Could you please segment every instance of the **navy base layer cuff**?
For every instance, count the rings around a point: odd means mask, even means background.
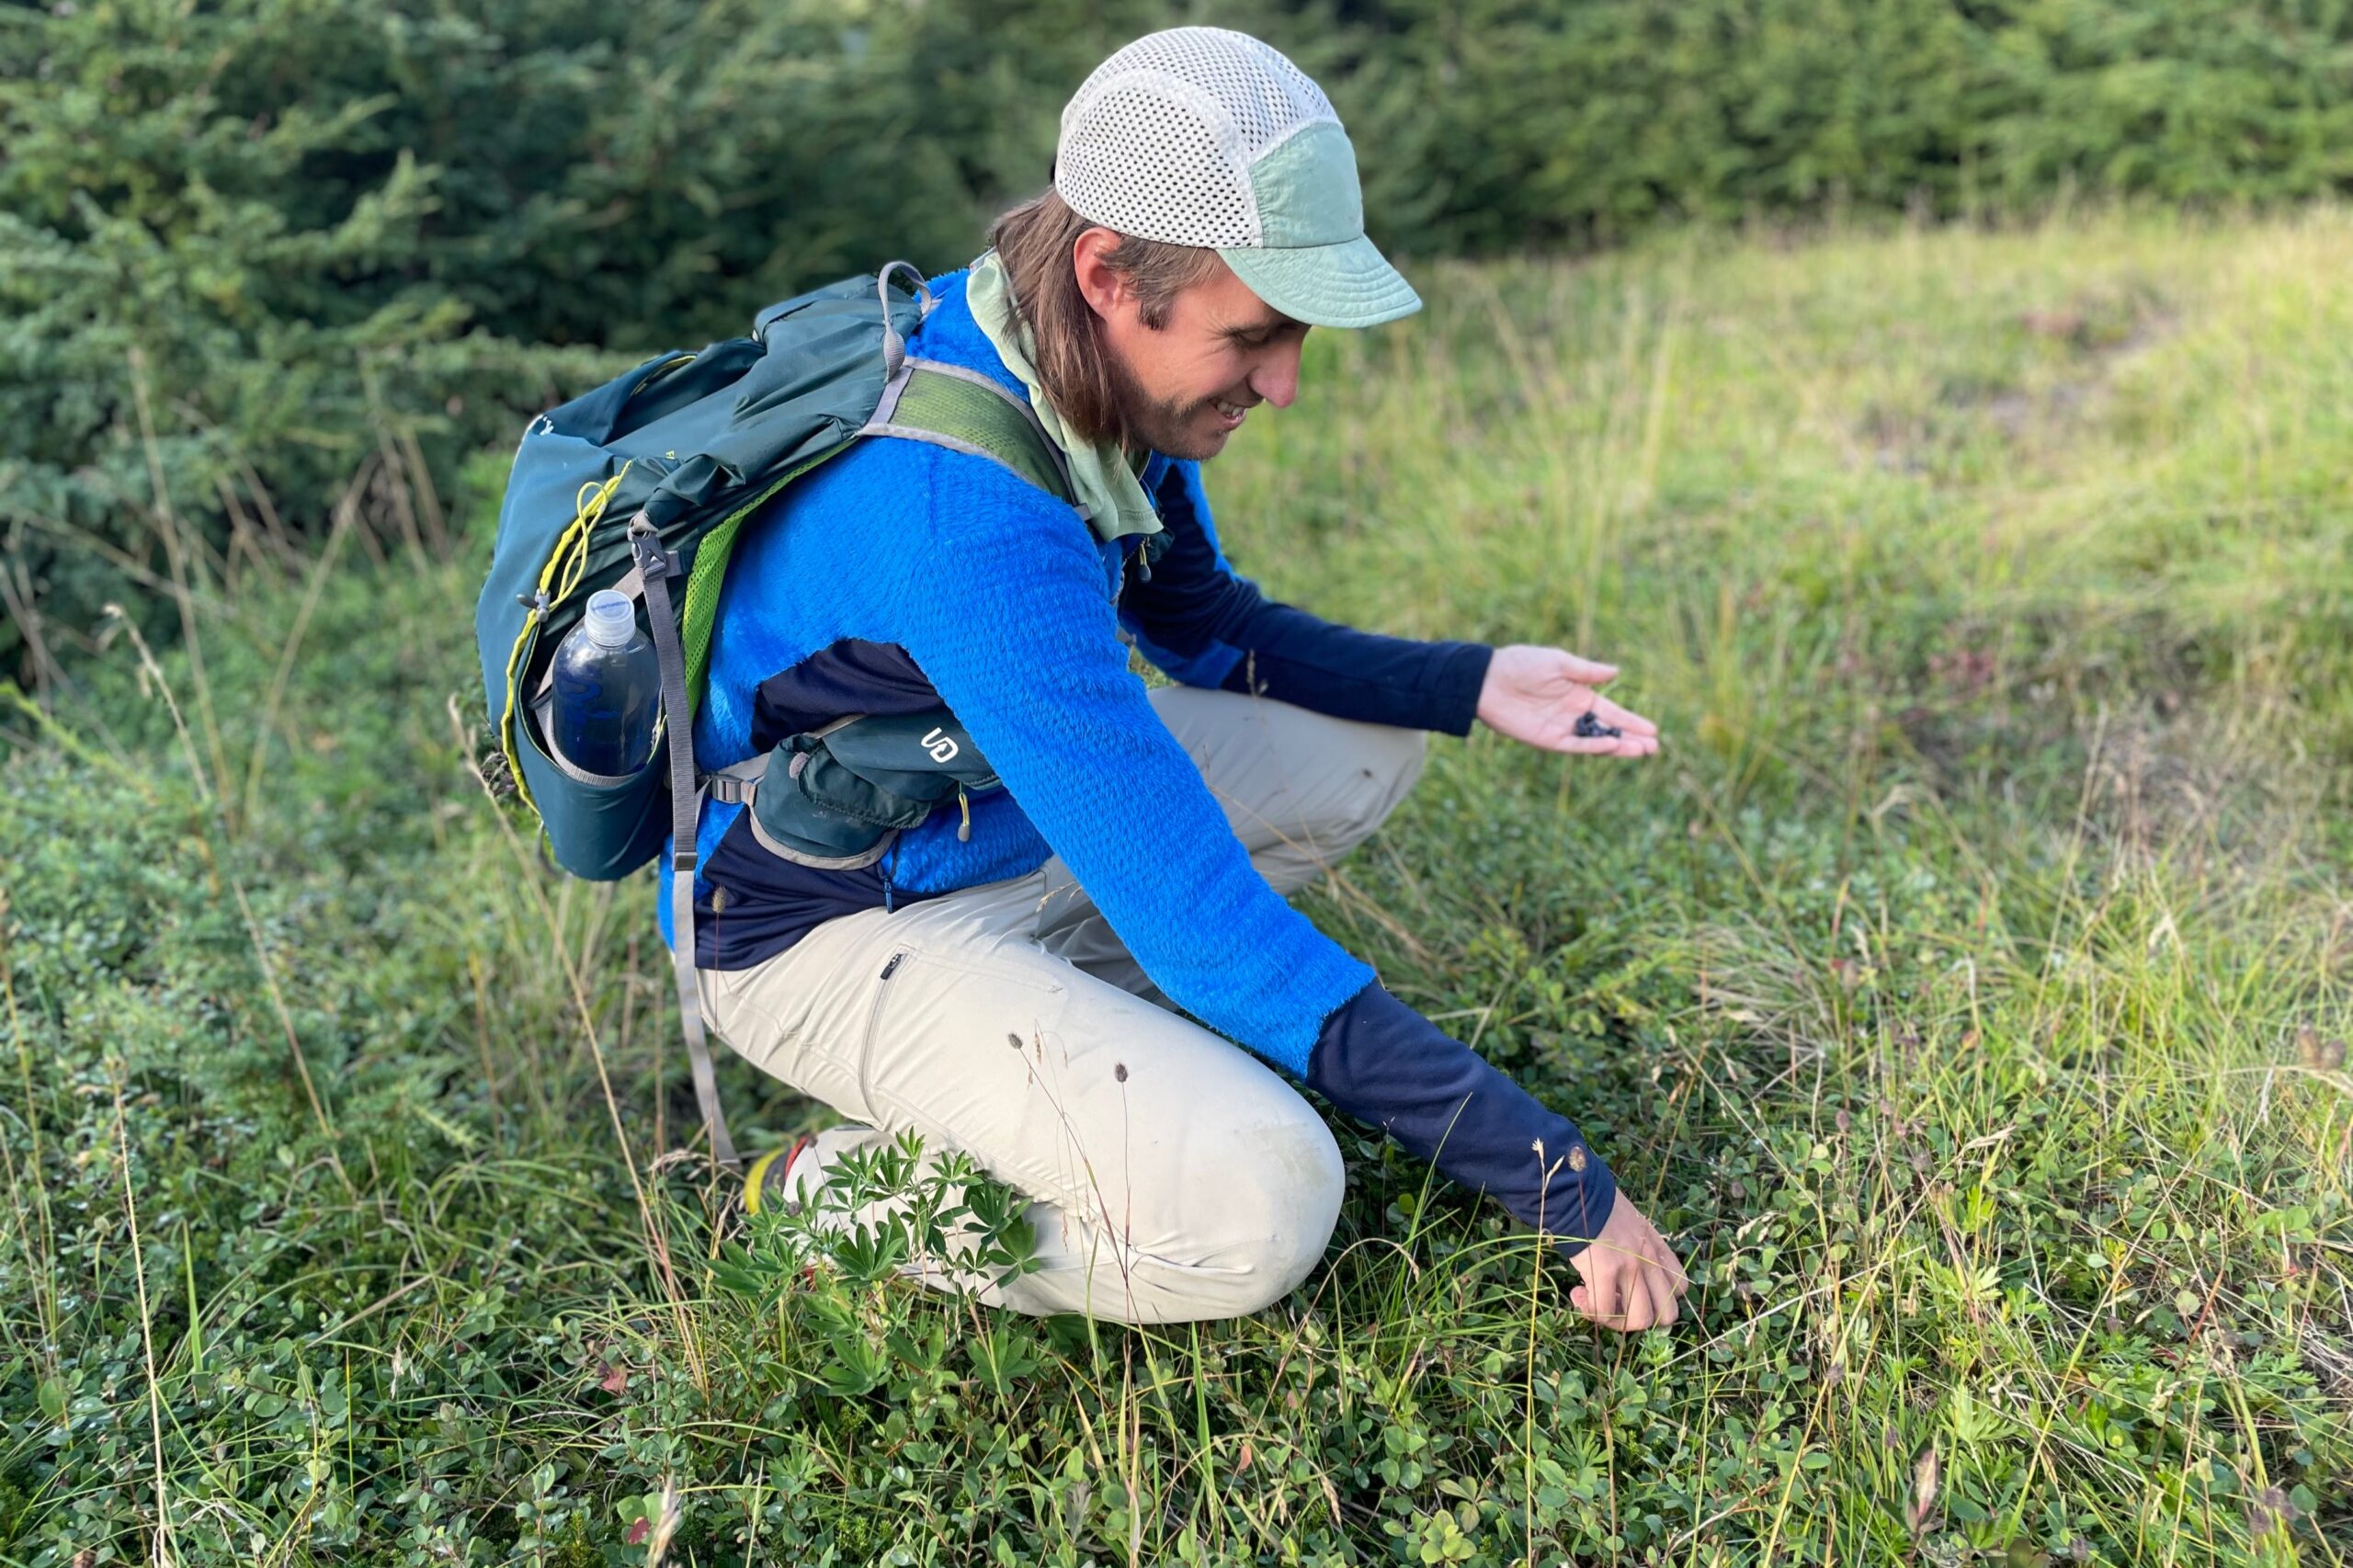
[[[1466,1045],[1454,1040],[1374,982],[1326,1018],[1310,1057],[1305,1082],[1347,1114],[1381,1127],[1400,1146],[1430,1162],[1452,1181],[1488,1192],[1517,1218],[1557,1239],[1564,1254],[1579,1253],[1607,1222],[1618,1194],[1614,1176],[1571,1120],[1547,1108]]]

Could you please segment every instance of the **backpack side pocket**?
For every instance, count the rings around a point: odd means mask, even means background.
[[[565,760],[545,738],[544,720],[551,700],[543,697],[517,716],[517,754],[555,862],[566,871],[590,881],[615,881],[642,867],[657,855],[670,828],[665,739],[649,763],[632,775],[616,778],[587,773]]]

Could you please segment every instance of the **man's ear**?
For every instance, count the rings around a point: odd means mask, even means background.
[[[1122,244],[1122,237],[1113,230],[1095,225],[1083,231],[1074,242],[1072,260],[1078,289],[1095,314],[1108,321],[1134,308],[1128,279],[1109,264],[1108,259]]]

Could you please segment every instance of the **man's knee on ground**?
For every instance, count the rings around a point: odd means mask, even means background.
[[[1192,1204],[1186,1258],[1199,1260],[1199,1267],[1183,1267],[1184,1289],[1199,1295],[1199,1306],[1186,1316],[1217,1318],[1243,1315],[1264,1309],[1295,1290],[1323,1257],[1339,1211],[1345,1178],[1341,1155],[1329,1130],[1302,1102],[1298,1115],[1269,1124],[1234,1128],[1196,1176],[1198,1200]]]

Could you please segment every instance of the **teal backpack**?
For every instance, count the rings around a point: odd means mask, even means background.
[[[913,266],[894,261],[877,273],[833,283],[761,311],[749,335],[660,357],[530,421],[517,448],[501,508],[493,562],[477,606],[476,631],[495,748],[487,767],[534,811],[554,863],[583,879],[615,881],[654,860],[670,836],[675,973],[693,1083],[717,1162],[733,1170],[738,1160],[718,1102],[696,981],[693,887],[702,798],[745,803],[763,846],[808,865],[843,869],[873,864],[895,836],[945,801],[998,787],[985,760],[945,709],[913,716],[847,716],[715,774],[697,769],[691,720],[707,673],[715,614],[728,561],[742,524],[799,477],[870,435],[926,441],[991,460],[1073,506],[1082,518],[1064,460],[1026,401],[977,371],[909,356],[905,341],[936,302]],[[576,768],[549,742],[550,659],[596,589],[615,588],[634,599],[659,656],[661,710],[653,761],[629,777],[603,777]],[[892,283],[900,271],[915,278],[912,294]]]

